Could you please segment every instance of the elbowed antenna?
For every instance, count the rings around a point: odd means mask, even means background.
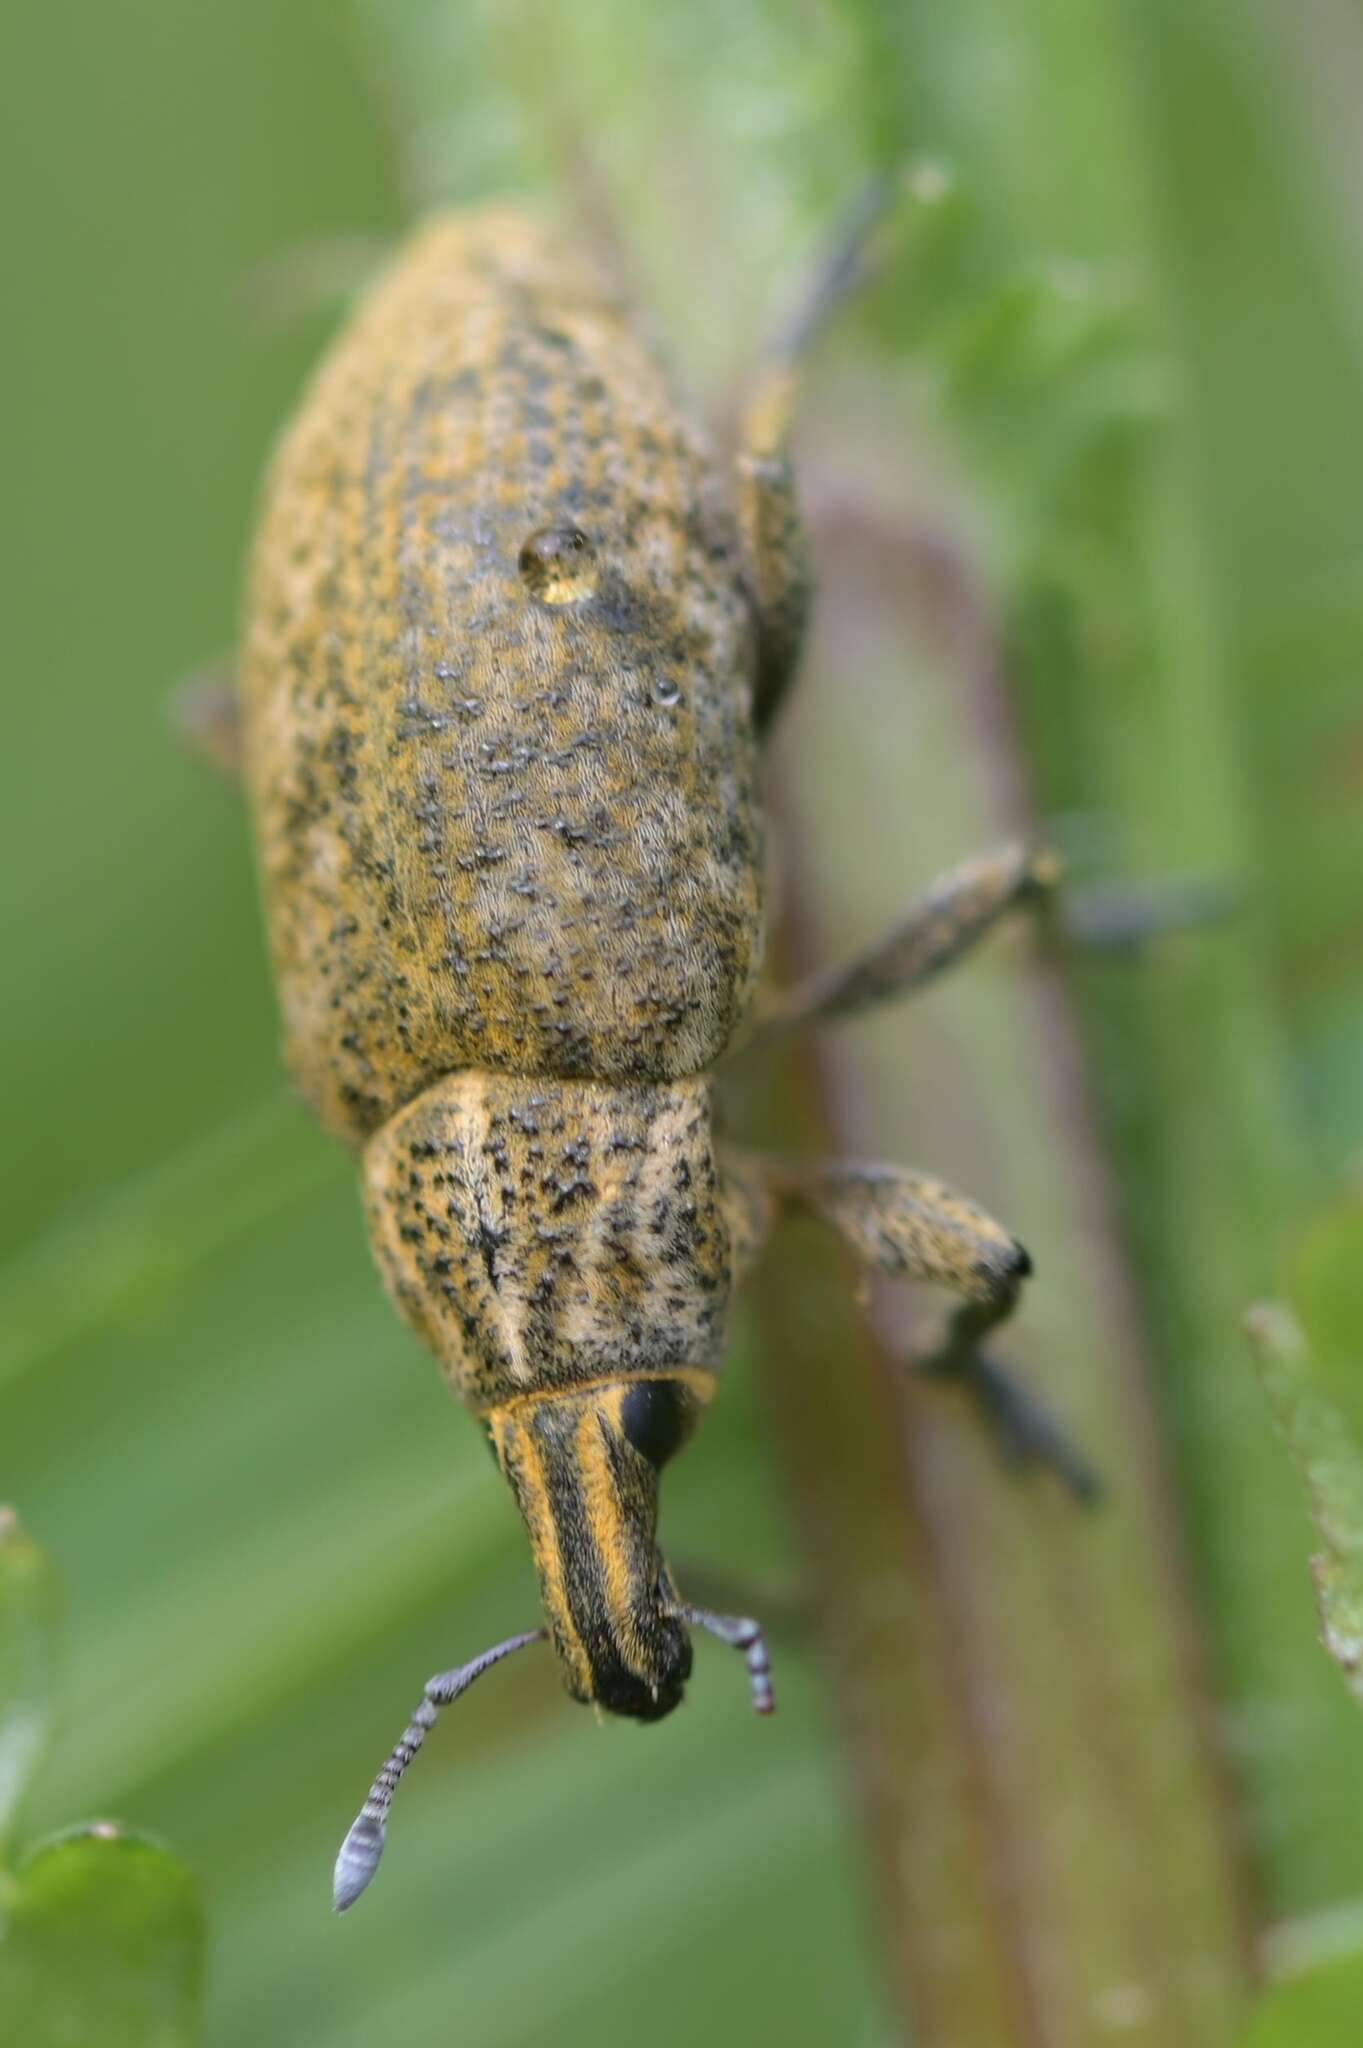
[[[508,1655],[546,1637],[543,1627],[513,1637],[490,1649],[464,1666],[428,1680],[422,1699],[403,1734],[380,1771],[361,1810],[341,1845],[334,1870],[333,1903],[337,1913],[346,1911],[369,1885],[377,1869],[384,1846],[387,1817],[398,1782],[422,1745],[441,1708],[454,1702],[479,1676]]]
[[[760,1715],[774,1712],[776,1703],[772,1685],[770,1661],[760,1625],[753,1618],[728,1616],[673,1600],[666,1607],[665,1612],[690,1625],[703,1629],[731,1647],[743,1651],[750,1684],[753,1709]]]

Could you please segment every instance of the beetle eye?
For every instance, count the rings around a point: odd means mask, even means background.
[[[694,1424],[696,1404],[688,1389],[679,1382],[671,1380],[640,1380],[628,1389],[621,1404],[620,1427],[626,1439],[654,1468],[661,1468],[685,1440]]]

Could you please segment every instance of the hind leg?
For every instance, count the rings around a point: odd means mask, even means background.
[[[808,611],[810,586],[807,555],[795,495],[789,451],[791,425],[809,352],[831,317],[862,280],[868,245],[893,196],[890,182],[876,180],[857,196],[762,352],[740,416],[737,461],[737,505],[746,558],[746,575],[757,619],[758,639],[754,711],[759,732],[769,725],[794,675]]]

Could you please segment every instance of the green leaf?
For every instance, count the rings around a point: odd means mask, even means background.
[[[36,2048],[188,2048],[196,2040],[203,1928],[196,1881],[160,1844],[103,1822],[51,1838],[34,1849],[0,1891],[0,2010],[5,2016],[6,2038]]]
[[[1287,1272],[1286,1293],[1302,1323],[1324,1387],[1342,1411],[1352,1436],[1363,1443],[1363,1389],[1358,1368],[1363,1358],[1363,1203],[1351,1198],[1325,1208],[1315,1215],[1296,1241]]]
[[[54,1226],[16,1249],[0,1266],[0,1386],[32,1371],[83,1337],[134,1319],[174,1292],[197,1266],[324,1183],[332,1164],[323,1148],[312,1142],[294,1105],[280,1092],[201,1136],[142,1172],[128,1176],[77,1204]]]
[[[56,1574],[45,1552],[26,1535],[13,1508],[0,1505],[0,1847],[6,1841],[23,1789],[32,1775],[47,1739],[54,1662],[58,1598]]]
[[[1341,1412],[1327,1393],[1318,1363],[1292,1310],[1277,1304],[1263,1304],[1252,1310],[1247,1325],[1257,1356],[1261,1380],[1278,1424],[1306,1485],[1312,1516],[1324,1545],[1310,1560],[1325,1645],[1345,1673],[1354,1694],[1363,1700],[1363,1456]]]
[[[1363,1953],[1356,1952],[1327,1961],[1298,1976],[1273,1986],[1256,2005],[1238,2048],[1352,2048],[1358,2038],[1359,2016],[1363,2009]]]

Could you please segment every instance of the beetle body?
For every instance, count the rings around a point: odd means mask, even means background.
[[[241,682],[247,767],[289,1070],[323,1121],[363,1151],[372,1239],[393,1297],[489,1428],[532,1535],[552,1634],[573,1694],[646,1717],[675,1702],[689,1657],[678,1624],[661,1619],[653,1535],[657,1468],[621,1427],[622,1403],[671,1406],[679,1434],[722,1365],[732,1252],[713,1151],[708,1081],[748,1004],[761,953],[760,830],[754,795],[753,675],[758,637],[733,492],[591,261],[531,218],[502,207],[439,220],[417,236],[325,363],[272,463],[255,552]]]
[[[372,1243],[391,1295],[485,1428],[525,1520],[551,1638],[572,1696],[644,1721],[672,1711],[691,1671],[690,1624],[745,1651],[755,1707],[773,1705],[759,1625],[684,1604],[656,1546],[658,1474],[708,1403],[723,1363],[730,1293],[782,1206],[813,1211],[870,1267],[950,1287],[962,1301],[927,1364],[970,1385],[1014,1456],[1038,1458],[1086,1493],[1088,1470],[980,1349],[1014,1303],[1030,1262],[1006,1229],[934,1178],[882,1163],[761,1161],[715,1144],[711,1075],[749,1013],[762,951],[761,834],[754,789],[756,747],[797,659],[807,588],[785,444],[799,356],[857,270],[857,252],[886,194],[871,192],[757,378],[732,467],[713,457],[593,261],[529,214],[500,206],[438,220],[416,235],[333,349],[281,444],[268,477],[252,568],[237,703],[289,1069],[323,1121],[361,1154]],[[839,1018],[930,981],[1014,905],[1046,896],[1056,865],[1015,845],[945,876],[868,954],[760,1005],[758,1033]],[[376,1870],[394,1789],[435,1718],[484,1670],[545,1631],[530,1631],[431,1681],[337,1859],[335,1903],[351,1905]],[[215,709],[204,729],[218,755],[228,727]]]

